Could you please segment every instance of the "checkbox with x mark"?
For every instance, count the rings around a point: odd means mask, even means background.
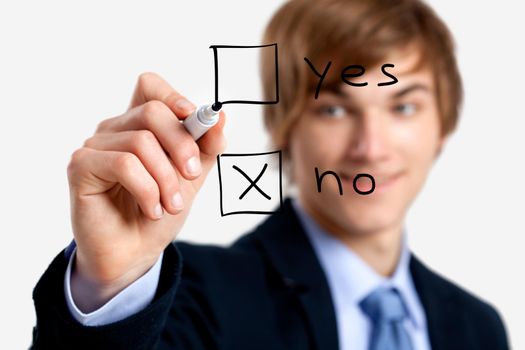
[[[281,151],[272,151],[274,152],[235,154],[222,154],[217,157],[219,179],[221,216],[236,214],[270,214],[278,210],[282,203],[282,170]]]

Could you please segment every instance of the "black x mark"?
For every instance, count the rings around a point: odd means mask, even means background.
[[[263,196],[269,200],[271,200],[271,197],[269,196],[258,187],[256,183],[257,183],[264,173],[268,165],[265,163],[263,168],[255,180],[253,182],[251,179],[248,175],[235,165],[231,166],[240,173],[250,182],[250,186],[240,195],[239,200],[243,199],[243,198],[249,191],[252,187],[253,187],[259,191]]]

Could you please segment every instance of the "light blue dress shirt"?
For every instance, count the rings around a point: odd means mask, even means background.
[[[425,314],[412,281],[409,269],[410,254],[404,237],[401,257],[393,275],[389,278],[380,276],[358,256],[340,241],[323,230],[301,207],[295,198],[292,203],[321,264],[327,278],[335,309],[338,331],[340,350],[367,350],[372,326],[368,318],[359,307],[358,303],[376,288],[382,285],[397,287],[408,309],[409,317],[404,324],[411,338],[415,350],[430,350]],[[113,298],[100,308],[90,313],[83,313],[77,308],[71,294],[70,281],[71,267],[75,253],[70,258],[64,281],[65,296],[68,308],[74,318],[83,325],[98,326],[115,322],[130,316],[146,307],[153,299],[160,275],[162,256],[148,272]]]
[[[406,235],[403,233],[403,242],[401,255],[394,273],[390,278],[383,277],[377,273],[364,261],[348,247],[339,240],[324,230],[306,213],[297,200],[293,200],[292,204],[310,240],[327,278],[335,310],[340,348],[342,350],[367,350],[372,329],[372,324],[368,317],[359,307],[359,302],[375,289],[381,286],[394,287],[398,289],[408,309],[409,317],[405,320],[404,325],[412,341],[415,350],[430,350],[425,313],[415,289],[409,269],[410,252],[406,243]]]

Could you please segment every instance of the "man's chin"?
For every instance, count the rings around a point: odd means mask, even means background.
[[[338,194],[328,195],[328,193],[324,193],[316,200],[311,200],[310,203],[314,212],[313,215],[327,229],[347,232],[351,231],[367,233],[381,231],[392,226],[399,221],[398,214],[392,207],[391,203],[385,203],[384,201],[368,200],[364,196],[358,195],[360,197],[341,196]]]
[[[399,221],[392,217],[393,212],[386,212],[382,210],[371,210],[367,208],[357,208],[348,208],[340,213],[340,217],[336,220],[340,222],[345,231],[351,234],[370,234],[387,230],[392,227]]]

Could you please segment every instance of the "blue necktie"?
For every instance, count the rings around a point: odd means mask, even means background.
[[[372,322],[373,328],[370,340],[369,350],[411,350],[413,349],[409,335],[403,325],[403,321],[408,315],[406,308],[398,291],[393,288],[378,288],[371,293],[359,303],[362,310],[368,315]]]

